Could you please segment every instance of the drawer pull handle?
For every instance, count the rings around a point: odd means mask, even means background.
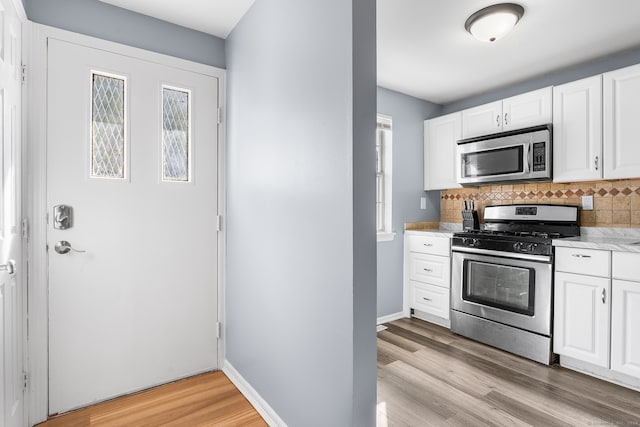
[[[578,254],[572,254],[572,257],[581,258],[591,258],[591,256],[590,255]]]
[[[433,300],[425,297],[423,297],[423,298],[424,300],[432,302],[431,301]]]
[[[602,303],[605,304],[606,302],[606,289],[603,289],[602,292]]]
[[[427,247],[431,247],[434,245],[430,243],[424,243],[423,245]]]
[[[423,270],[427,272],[432,272],[433,270],[432,269],[424,268]]]

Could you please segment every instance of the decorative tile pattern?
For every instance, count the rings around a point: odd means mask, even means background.
[[[461,222],[462,201],[474,200],[482,223],[484,207],[491,205],[522,204],[540,203],[545,204],[563,204],[581,206],[581,197],[585,195],[592,195],[594,199],[594,211],[581,211],[580,216],[581,226],[592,227],[605,227],[640,228],[640,178],[626,180],[585,182],[561,184],[550,183],[502,185],[490,185],[478,187],[453,189],[446,190],[441,192],[441,222]]]

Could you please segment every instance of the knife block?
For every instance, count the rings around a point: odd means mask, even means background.
[[[478,214],[476,210],[462,210],[463,226],[463,230],[479,230],[479,221]]]

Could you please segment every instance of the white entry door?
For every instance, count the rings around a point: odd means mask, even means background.
[[[49,282],[49,414],[55,414],[195,374],[217,369],[217,136],[218,78],[208,75],[54,39],[48,41],[47,186]]]
[[[24,342],[23,325],[23,311],[24,291],[22,287],[22,240],[20,230],[21,156],[21,24],[12,0],[0,0],[0,198],[0,426],[18,427],[23,425],[24,412],[23,347]]]

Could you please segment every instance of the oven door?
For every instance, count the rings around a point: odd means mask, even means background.
[[[505,253],[478,249],[452,248],[452,281],[451,308],[465,313],[547,336],[551,336],[552,290],[552,265],[550,257]]]

